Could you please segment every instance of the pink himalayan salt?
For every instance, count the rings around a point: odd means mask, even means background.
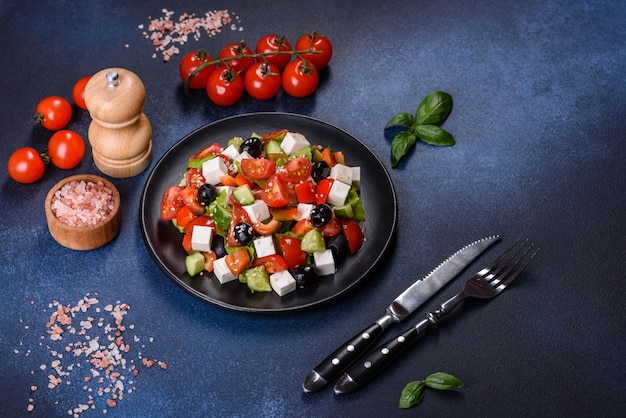
[[[51,208],[54,215],[63,223],[69,226],[83,227],[94,226],[105,219],[114,208],[113,192],[101,182],[96,183],[89,181],[71,181],[63,186],[60,190],[56,191],[51,203]]]

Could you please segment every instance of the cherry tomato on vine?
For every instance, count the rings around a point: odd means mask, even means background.
[[[72,91],[72,97],[76,105],[83,110],[87,110],[84,98],[85,87],[89,80],[90,80],[91,76],[87,76],[78,80],[75,84]]]
[[[313,51],[322,51],[318,53],[301,54],[302,57],[309,61],[319,70],[327,66],[331,59],[333,50],[330,40],[324,36],[314,32],[300,36],[296,44],[296,50],[306,50],[310,49]]]
[[[250,67],[246,73],[244,79],[245,88],[250,96],[258,100],[267,100],[272,98],[279,92],[281,85],[281,79],[280,70],[274,65],[268,62],[257,62]]]
[[[242,77],[232,69],[224,68],[219,68],[210,75],[206,85],[206,91],[208,96],[212,102],[220,106],[230,106],[236,103],[240,98],[244,89],[244,83]]]
[[[305,97],[310,95],[316,90],[319,80],[318,70],[310,63],[300,58],[290,62],[285,68],[282,74],[282,84],[285,91],[290,95],[294,97]]]
[[[43,176],[45,169],[45,164],[41,156],[38,151],[31,147],[22,147],[13,152],[8,161],[8,172],[11,178],[20,183],[28,184],[36,182]]]
[[[200,49],[200,50],[190,52],[185,55],[182,59],[179,66],[179,72],[183,83],[185,83],[190,74],[198,68],[203,63],[213,61],[213,60],[204,50]],[[206,86],[207,81],[211,73],[215,70],[215,66],[211,65],[201,70],[193,76],[188,84],[189,88],[197,90],[204,89]]]
[[[279,51],[292,51],[291,45],[284,36],[280,36],[276,34],[271,34],[261,37],[256,45],[256,49],[255,50],[257,54],[262,53],[264,54]],[[269,55],[265,57],[266,61],[275,65],[279,70],[283,70],[292,57],[288,54],[278,54],[276,55]]]
[[[85,145],[81,136],[75,132],[70,130],[60,130],[52,135],[48,143],[48,153],[51,163],[58,168],[63,169],[70,169],[76,167],[82,160],[85,150]]]
[[[50,96],[41,100],[38,104],[36,110],[35,121],[40,124],[45,128],[52,131],[56,131],[64,128],[70,122],[72,115],[72,105],[65,99],[58,96]]]
[[[243,40],[242,42],[228,44],[219,52],[218,59],[230,59],[225,63],[237,72],[244,74],[249,67],[255,62],[255,59],[251,57],[248,58],[232,59],[231,58],[239,57],[243,55],[253,55],[252,51]]]

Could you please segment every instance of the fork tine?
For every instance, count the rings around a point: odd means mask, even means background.
[[[512,259],[518,254],[520,250],[528,240],[528,239],[523,243],[521,247],[514,251],[516,247],[522,238],[521,234],[514,243],[510,246],[498,257],[489,265],[484,269],[479,272],[478,275],[483,277],[488,276],[487,279],[492,280],[501,270],[507,266],[511,259]]]
[[[523,253],[507,266],[506,271],[499,276],[499,280],[492,282],[497,291],[500,292],[505,288],[515,279],[534,257],[539,251],[539,249],[537,249],[529,255],[534,246],[534,242],[530,244]],[[523,246],[520,249],[521,252]]]

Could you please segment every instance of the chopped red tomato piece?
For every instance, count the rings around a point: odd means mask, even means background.
[[[241,168],[244,174],[248,177],[256,180],[269,178],[268,177],[273,174],[276,168],[276,162],[268,159],[262,158],[245,158],[241,160]]]
[[[338,235],[341,231],[342,230],[342,226],[337,217],[333,215],[330,221],[325,225],[320,228],[319,228],[323,235],[327,237],[334,236]]]
[[[353,220],[345,218],[341,218],[340,221],[343,232],[348,242],[351,253],[354,253],[359,250],[362,245],[364,238],[363,232],[359,224]]]
[[[206,147],[191,157],[191,159],[198,160],[205,158],[211,155],[219,155],[223,150],[222,146],[218,143],[214,143]]]
[[[326,203],[329,193],[334,181],[332,178],[326,178],[321,180],[317,183],[315,192],[316,196],[316,203],[321,204]]]
[[[208,215],[201,215],[196,217],[187,223],[184,227],[183,232],[186,233],[190,233],[193,231],[193,227],[197,225],[202,226],[208,226],[212,228],[214,233],[216,232],[216,226],[214,220]]]
[[[207,182],[206,181],[202,173],[202,171],[196,168],[188,168],[185,175],[185,184],[188,186],[192,186],[198,188]]]
[[[295,184],[308,179],[312,170],[312,164],[306,157],[300,156],[302,157],[297,157],[287,162],[281,169],[277,170],[277,174],[283,182],[288,183]]]
[[[262,199],[269,207],[281,207],[285,206],[289,203],[290,199],[288,188],[285,183],[282,182],[278,176],[274,173],[269,179],[263,188]]]
[[[279,246],[284,259],[288,267],[288,268],[292,269],[296,267],[305,263],[307,257],[307,253],[301,249],[301,240],[295,237],[283,236],[279,237]]]
[[[196,218],[196,215],[186,206],[182,206],[178,211],[176,215],[176,225],[182,228],[186,227],[186,225],[194,219]]]
[[[311,223],[306,219],[302,219],[299,221],[292,227],[291,232],[292,232],[299,237],[301,237],[314,228],[313,224]]]
[[[274,254],[256,259],[253,263],[253,267],[264,266],[266,271],[271,274],[287,270],[288,266],[284,258],[279,255]]]
[[[205,213],[205,207],[200,204],[198,200],[198,188],[193,186],[188,186],[181,190],[180,195],[183,202],[195,215],[200,215]]]
[[[160,215],[162,220],[171,220],[175,219],[178,211],[184,204],[181,198],[181,191],[184,189],[180,186],[170,186],[164,193],[162,198]]]
[[[191,245],[191,238],[192,240],[191,234],[184,234],[182,242],[182,245],[185,250],[188,253],[186,254],[191,254],[193,251]]]

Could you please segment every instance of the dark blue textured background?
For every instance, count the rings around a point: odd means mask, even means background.
[[[143,80],[147,93],[145,112],[152,124],[155,161],[180,138],[204,124],[234,114],[273,110],[305,114],[322,119],[353,133],[386,163],[397,191],[399,215],[396,243],[379,270],[344,298],[310,311],[280,316],[259,316],[226,311],[195,299],[169,281],[153,263],[143,243],[138,222],[139,196],[148,171],[130,179],[112,179],[122,195],[124,218],[120,236],[104,248],[80,253],[60,247],[48,233],[42,204],[48,189],[60,179],[75,173],[98,173],[89,150],[81,165],[67,173],[51,167],[37,184],[19,185],[0,169],[0,278],[0,411],[3,416],[67,416],[67,411],[87,399],[78,374],[55,390],[46,389],[48,373],[38,369],[52,360],[44,334],[53,300],[71,306],[87,294],[97,294],[102,306],[119,301],[132,305],[124,323],[135,325],[125,336],[133,348],[127,357],[145,356],[166,361],[169,370],[141,369],[135,387],[107,416],[235,416],[239,417],[326,416],[622,416],[626,411],[626,377],[625,240],[626,4],[622,1],[462,1],[308,2],[201,1],[173,2],[9,1],[0,3],[2,54],[0,147],[4,168],[11,152],[22,145],[44,148],[50,133],[30,122],[38,99],[52,94],[69,97],[77,79],[111,66],[129,68]],[[335,346],[378,317],[395,295],[462,245],[487,235],[501,234],[508,243],[523,232],[543,249],[512,289],[491,303],[468,304],[460,314],[430,334],[374,382],[355,394],[336,398],[330,389],[309,396],[301,392],[302,378]],[[282,94],[266,103],[244,98],[231,108],[217,108],[201,93],[183,96],[177,65],[183,53],[202,47],[214,54],[224,45],[244,38],[251,44],[266,33],[280,33],[292,40],[313,29],[330,37],[336,51],[314,97],[298,100]],[[445,90],[454,97],[454,109],[444,127],[456,136],[457,146],[442,149],[419,143],[406,161],[391,170],[388,159],[390,145],[382,127],[398,111],[413,112],[421,99],[432,90]],[[138,27],[161,15],[163,6],[179,13],[226,9],[237,15],[243,31],[224,30],[222,34],[188,42],[169,64],[152,58],[152,46]],[[422,405],[407,412],[396,408],[405,383],[442,370],[464,378],[467,387],[455,393],[428,392]],[[459,289],[469,270],[431,300],[408,321],[414,321]],[[76,109],[70,127],[87,137],[89,114]],[[97,408],[83,416],[102,416],[103,399],[97,397]],[[474,271],[499,250],[493,249],[470,268]],[[26,412],[31,396],[36,410]]]

